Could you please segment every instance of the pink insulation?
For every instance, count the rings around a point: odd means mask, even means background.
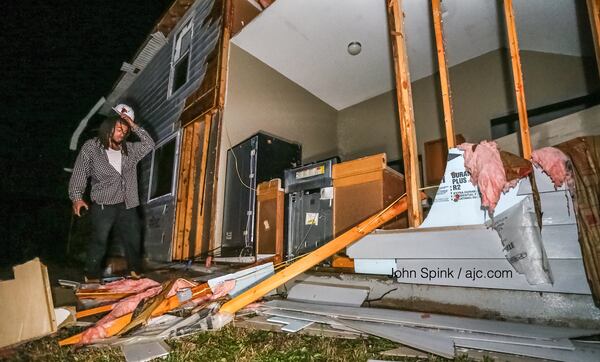
[[[542,168],[545,173],[550,177],[553,182],[555,187],[560,187],[566,182],[569,189],[573,189],[574,185],[573,175],[568,165],[570,160],[563,152],[556,148],[552,147],[546,147],[539,149],[532,152],[532,162]]]
[[[102,339],[107,337],[107,330],[113,323],[116,319],[134,311],[142,300],[156,296],[161,292],[162,288],[157,282],[158,286],[150,288],[140,293],[130,296],[119,301],[115,306],[112,311],[101,319],[92,327],[83,332],[80,344],[87,344],[92,343],[97,340]]]
[[[492,141],[483,141],[477,145],[469,143],[464,143],[456,147],[464,151],[465,167],[471,176],[471,182],[478,187],[482,198],[482,207],[487,208],[490,215],[492,215],[503,191],[508,190],[511,186],[507,181],[503,164],[496,143]]]
[[[191,288],[196,286],[197,284],[182,278],[180,278],[175,281],[173,285],[167,294],[166,297],[167,298],[174,296],[179,290],[186,288]]]
[[[98,289],[113,293],[138,293],[152,287],[155,287],[160,285],[159,283],[153,280],[146,278],[140,279],[124,279],[105,284],[99,287]]]

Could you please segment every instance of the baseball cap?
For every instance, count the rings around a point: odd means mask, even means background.
[[[129,106],[125,104],[118,104],[118,105],[112,108],[112,109],[120,115],[123,114],[127,115],[131,120],[135,120],[135,117],[133,109]]]

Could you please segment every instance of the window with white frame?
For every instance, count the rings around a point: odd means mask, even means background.
[[[163,196],[172,194],[174,190],[176,163],[177,149],[177,141],[178,137],[173,137],[158,145],[152,153],[152,162],[150,180],[148,199],[152,200]]]
[[[193,23],[191,21],[184,25],[178,33],[175,38],[171,64],[171,72],[170,76],[171,80],[170,94],[174,93],[184,85],[188,80],[191,44]]]

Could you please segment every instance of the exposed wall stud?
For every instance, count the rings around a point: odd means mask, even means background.
[[[437,51],[438,59],[438,65],[440,77],[440,83],[444,113],[444,120],[446,135],[446,139],[448,148],[454,148],[456,143],[453,121],[453,113],[451,97],[451,90],[444,43],[441,6],[441,0],[432,0],[432,11],[434,28]]]
[[[404,26],[402,7],[402,0],[389,0],[387,8],[389,29],[391,33],[391,38],[394,63],[396,90],[400,121],[400,127],[406,186],[406,191],[408,198],[408,215],[409,225],[413,227],[417,226],[422,222],[423,216],[421,201],[419,197],[420,181],[420,173],[418,159],[416,140],[416,135],[411,86],[405,39]]]
[[[525,96],[518,41],[513,9],[512,0],[504,0],[504,12],[510,52],[515,93],[517,104],[519,119],[523,158],[530,159],[532,151]]]

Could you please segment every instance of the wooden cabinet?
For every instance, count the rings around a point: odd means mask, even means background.
[[[382,210],[405,193],[405,183],[403,175],[386,166],[386,155],[383,153],[333,165],[333,179],[334,193],[333,222],[334,236],[337,236],[376,213]],[[384,225],[383,229],[396,229],[408,227],[406,212]]]

